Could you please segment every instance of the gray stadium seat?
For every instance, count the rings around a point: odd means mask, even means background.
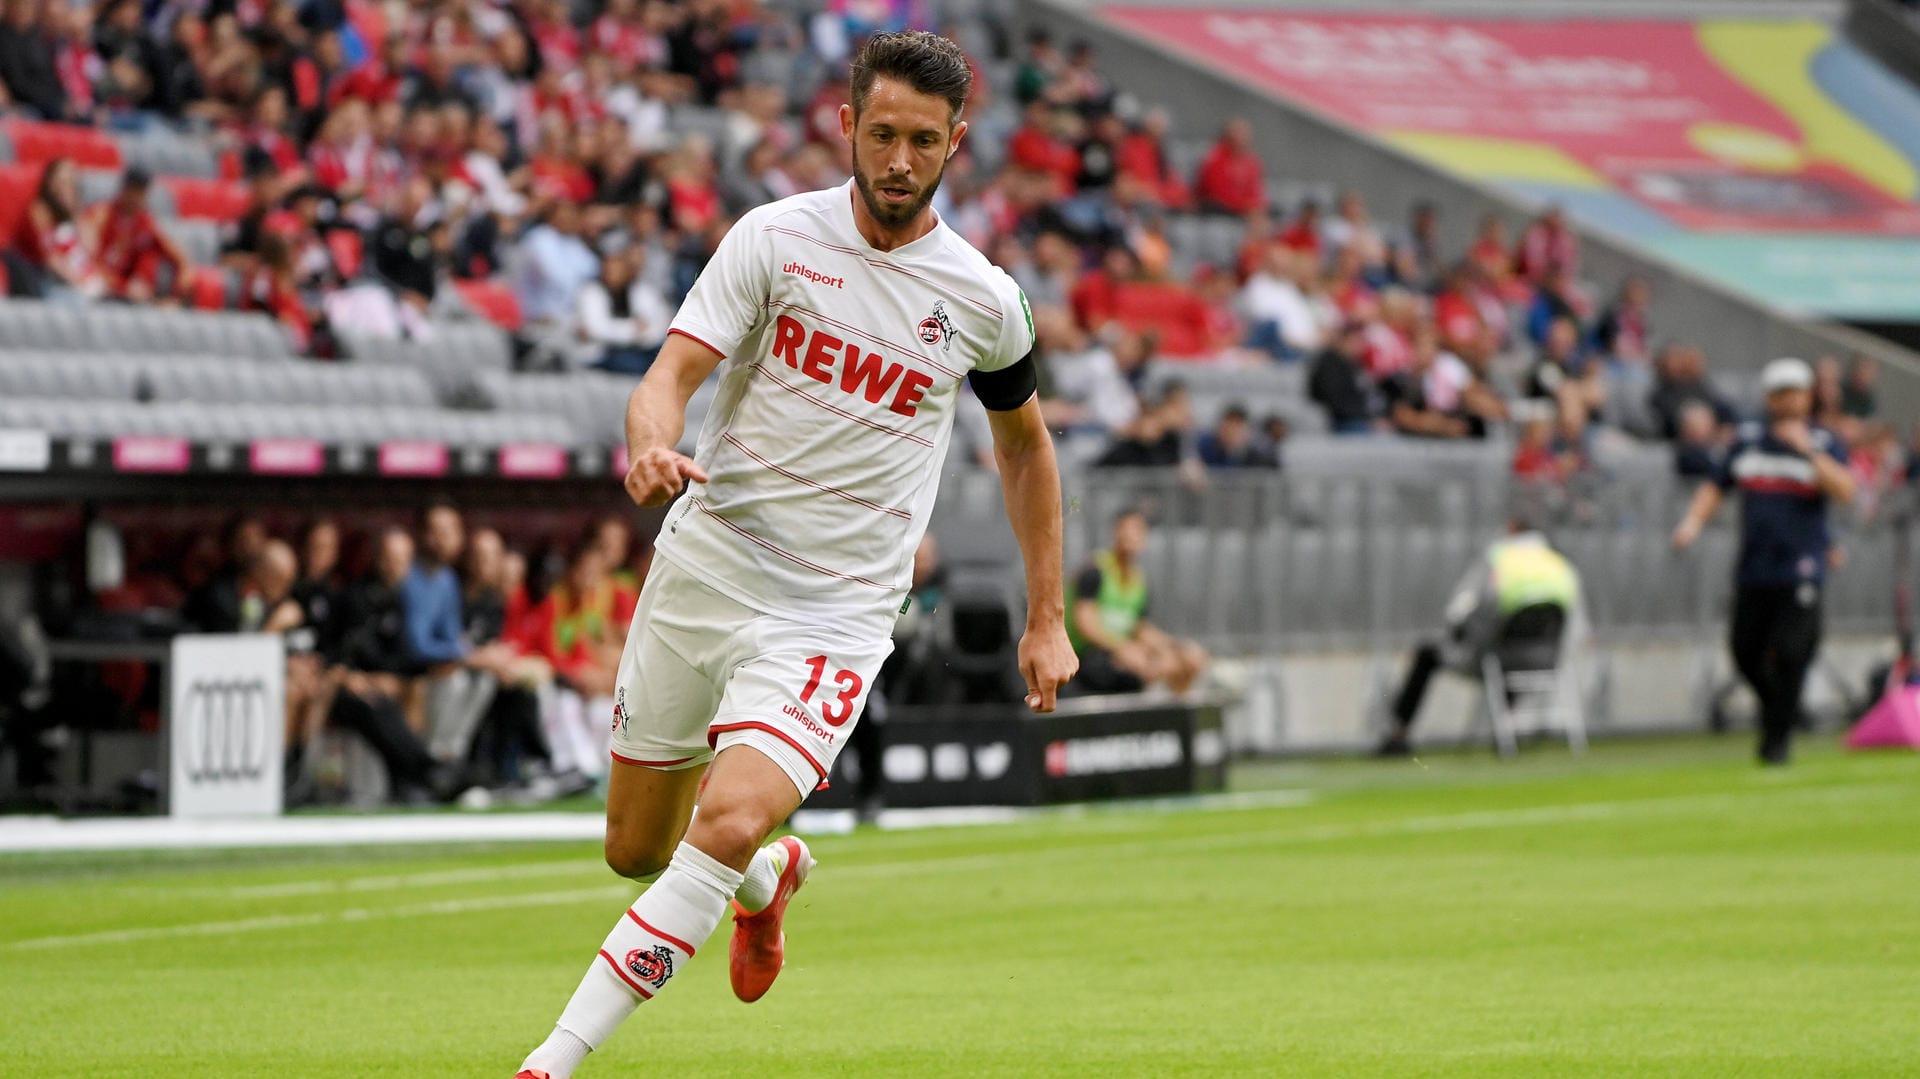
[[[153,125],[138,132],[116,132],[113,136],[127,167],[141,167],[154,174],[213,178],[219,175],[218,160],[206,139],[175,132],[161,125]]]
[[[70,305],[27,300],[0,300],[0,349],[127,352],[132,353],[168,352],[261,359],[285,358],[294,354],[284,334],[271,318],[257,313],[192,311],[113,304]]]

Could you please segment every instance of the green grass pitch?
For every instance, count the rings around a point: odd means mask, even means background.
[[[1315,762],[1242,767],[1238,803],[1098,808],[994,826],[819,838],[820,869],[789,914],[789,967],[769,997],[750,1007],[730,998],[723,935],[583,1067],[580,1077],[1381,1076],[1920,1076],[1920,757],[1848,756],[1816,743],[1785,773],[1756,770],[1743,739],[1603,745],[1582,760],[1543,746],[1506,765],[1472,754],[1393,763]],[[547,1028],[632,891],[602,867],[593,844],[276,853],[0,858],[0,1075],[27,1077],[507,1077]]]

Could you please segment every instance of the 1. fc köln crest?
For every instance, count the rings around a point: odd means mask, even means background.
[[[917,328],[918,337],[924,344],[941,346],[943,351],[950,351],[952,340],[956,333],[949,315],[942,300],[936,300],[929,316],[920,321]]]
[[[671,950],[661,945],[655,945],[650,950],[634,949],[628,952],[625,959],[625,967],[640,980],[650,983],[656,988],[662,987],[673,974],[673,959]]]

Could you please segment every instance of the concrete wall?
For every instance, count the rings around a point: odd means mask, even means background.
[[[1087,38],[1098,48],[1102,66],[1120,88],[1170,109],[1182,137],[1211,136],[1223,118],[1238,115],[1250,119],[1271,180],[1320,181],[1360,190],[1383,220],[1398,224],[1414,200],[1427,199],[1438,205],[1449,250],[1464,251],[1479,220],[1487,213],[1501,213],[1517,231],[1537,208],[1510,193],[1449,174],[1364,134],[1332,122],[1100,19],[1093,10],[1073,0],[1037,0],[1019,9],[1018,26],[1045,25],[1060,39]],[[1882,411],[1903,425],[1920,415],[1920,355],[1839,324],[1786,317],[1636,247],[1581,227],[1585,250],[1583,273],[1610,291],[1629,272],[1648,277],[1657,296],[1653,320],[1659,338],[1701,341],[1719,370],[1753,370],[1774,356],[1861,352],[1877,355],[1883,364]]]
[[[1230,747],[1242,754],[1359,752],[1373,747],[1384,730],[1384,706],[1407,662],[1404,654],[1333,651],[1219,662],[1216,677],[1240,699],[1225,714]],[[1699,732],[1706,729],[1710,697],[1735,679],[1722,641],[1715,639],[1634,640],[1603,643],[1583,661],[1589,707],[1585,719],[1590,735]],[[1869,693],[1867,674],[1894,654],[1890,636],[1834,636],[1825,642],[1805,700],[1810,713],[1829,729],[1844,721],[1849,702]],[[1414,729],[1416,744],[1490,743],[1477,683],[1445,674],[1436,679]],[[1741,688],[1731,700],[1729,710],[1739,716],[1751,715],[1751,700]]]

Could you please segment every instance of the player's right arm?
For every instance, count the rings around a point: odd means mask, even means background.
[[[694,392],[741,343],[765,315],[771,255],[765,243],[760,220],[779,205],[773,204],[748,212],[728,231],[683,303],[654,362],[629,399],[626,422],[629,469],[625,483],[629,497],[642,506],[660,506],[675,497],[689,481],[705,482],[708,477],[692,459],[674,450],[684,434],[686,409]]]
[[[628,400],[626,423],[629,470],[624,482],[628,495],[640,506],[656,506],[668,502],[682,490],[688,480],[703,482],[709,477],[692,459],[675,450],[684,434],[686,410],[692,395],[720,364],[723,356],[683,333],[672,333],[665,339],[658,356]]]

